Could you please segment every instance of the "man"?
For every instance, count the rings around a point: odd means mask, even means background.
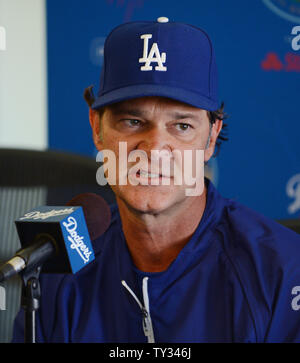
[[[94,100],[90,88],[85,95],[91,107],[89,114],[95,145],[99,151],[112,150],[119,166],[123,156],[147,154],[148,160],[143,160],[140,169],[134,169],[138,159],[129,159],[124,168],[105,170],[108,181],[116,171],[116,183],[110,182],[118,203],[112,207],[112,222],[105,234],[93,242],[96,255],[95,261],[75,275],[45,275],[41,277],[42,294],[41,305],[37,319],[37,340],[42,342],[300,342],[300,263],[300,236],[233,201],[222,198],[207,178],[203,184],[203,174],[197,170],[212,157],[223,126],[223,108],[218,111],[216,63],[210,39],[203,30],[185,24],[169,22],[167,18],[160,18],[154,22],[134,22],[121,25],[112,31],[105,43],[104,60],[98,97]],[[187,195],[186,190],[192,187],[184,179],[181,184],[174,181],[189,162],[183,158],[183,169],[178,173],[177,162],[189,149],[192,160],[187,169],[196,173],[195,185],[200,182],[194,195]],[[159,165],[154,173],[150,167],[155,155],[154,150],[164,152],[162,159],[169,157],[175,162],[169,170]],[[21,313],[15,324],[14,341],[23,341]],[[121,142],[126,142],[127,154],[119,153]],[[196,155],[200,149],[202,157],[198,165]]]

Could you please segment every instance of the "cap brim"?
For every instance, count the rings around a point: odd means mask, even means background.
[[[120,88],[109,92],[103,95],[98,97],[92,105],[92,109],[98,109],[104,106],[115,103],[131,99],[149,96],[157,96],[164,97],[176,100],[198,108],[204,109],[209,111],[213,111],[217,110],[218,106],[218,102],[216,100],[212,100],[191,91],[180,88],[158,85],[151,84],[147,85],[134,85]]]

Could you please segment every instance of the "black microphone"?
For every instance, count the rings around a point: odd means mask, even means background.
[[[16,252],[15,256],[1,266],[0,267],[0,282],[4,281],[20,272],[32,270],[43,265],[42,272],[49,273],[75,273],[94,260],[94,253],[91,242],[102,235],[109,226],[111,216],[109,207],[103,198],[98,195],[91,193],[84,193],[75,197],[64,206],[44,206],[36,208],[15,221],[16,226],[22,248]]]
[[[30,269],[35,268],[42,265],[45,261],[56,253],[56,243],[54,239],[49,235],[39,235],[37,239],[33,243],[33,244],[23,249],[18,250],[13,258],[3,264],[0,268],[0,282],[8,279],[12,277],[26,268]]]

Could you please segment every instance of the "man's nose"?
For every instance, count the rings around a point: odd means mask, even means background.
[[[156,150],[160,151],[165,150],[170,153],[171,153],[173,149],[170,135],[168,135],[167,130],[162,127],[153,127],[145,133],[143,135],[143,140],[140,141],[137,146],[137,149],[145,151],[147,154],[148,158],[151,158],[151,152],[152,150]]]

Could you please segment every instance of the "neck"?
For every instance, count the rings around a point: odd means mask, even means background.
[[[206,187],[204,193],[198,197],[189,197],[174,207],[173,206],[171,211],[166,211],[156,214],[149,214],[132,209],[124,200],[117,198],[122,224],[124,234],[131,256],[136,267],[140,270],[146,272],[158,272],[166,270],[169,266],[176,258],[182,249],[188,242],[195,231],[203,215],[206,203]]]

